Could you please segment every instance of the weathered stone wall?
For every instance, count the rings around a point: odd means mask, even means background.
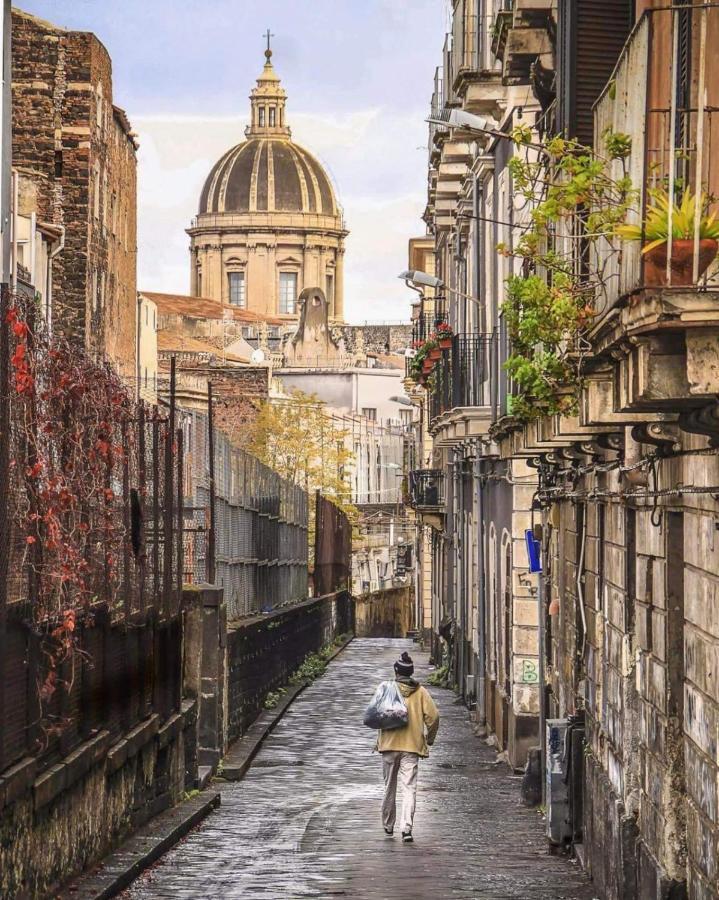
[[[12,16],[13,165],[37,183],[38,218],[65,228],[65,249],[56,257],[53,267],[54,326],[99,355],[106,355],[126,378],[135,377],[136,285],[136,147],[123,113],[113,110],[111,60],[102,44],[91,33],[67,31],[15,9]]]
[[[329,644],[335,637],[354,631],[353,601],[349,595],[343,592],[325,597],[315,598],[263,617],[229,625],[227,641],[228,665],[228,741],[233,740],[242,735],[261,711],[267,694],[286,684],[290,675],[297,669],[307,655]]]
[[[414,591],[412,587],[396,587],[382,590],[358,596],[355,601],[355,629],[357,637],[385,637],[396,638],[405,637],[414,625]]]
[[[76,872],[96,861],[122,838],[152,816],[177,802],[184,791],[195,786],[197,771],[196,751],[197,701],[192,695],[183,700],[180,655],[182,633],[179,617],[165,625],[155,625],[153,616],[131,629],[111,623],[98,609],[92,620],[78,624],[80,647],[68,699],[57,697],[65,721],[59,735],[39,732],[36,721],[27,729],[39,738],[33,748],[0,773],[0,896],[7,898],[44,896]],[[20,682],[10,677],[15,693],[8,697],[15,706],[23,700],[16,694]],[[28,656],[32,653],[32,636],[28,637]]]
[[[412,328],[411,323],[399,325],[345,325],[332,327],[331,332],[334,339],[342,342],[347,353],[351,354],[361,351],[378,354],[393,353],[401,353],[412,344]]]
[[[563,501],[552,508],[552,584],[550,606],[552,653],[550,715],[564,716],[586,706],[587,752],[585,759],[585,841],[589,866],[602,898],[683,897],[715,900],[719,895],[719,814],[717,810],[719,693],[719,586],[719,505],[710,493],[684,495],[681,502],[643,501],[630,505],[618,501],[623,478],[616,471],[582,477],[577,490],[597,489],[606,493],[607,501]],[[719,484],[719,463],[714,456],[659,461],[656,466],[658,488],[681,484]],[[702,438],[685,439],[685,448],[704,446]],[[583,657],[582,600],[586,619],[586,649]],[[581,573],[582,597],[577,592],[577,572]]]

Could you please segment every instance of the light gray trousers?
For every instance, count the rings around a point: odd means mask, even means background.
[[[400,751],[386,751],[382,753],[385,792],[382,808],[382,820],[385,828],[393,828],[396,820],[396,796],[398,779],[402,786],[402,801],[400,819],[400,827],[403,832],[411,831],[415,812],[419,756],[415,753]]]

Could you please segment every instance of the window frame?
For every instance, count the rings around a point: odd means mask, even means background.
[[[297,270],[287,269],[285,270],[280,270],[278,274],[278,307],[280,314],[289,315],[297,315],[299,277]],[[288,278],[292,279],[293,288],[292,309],[287,308],[286,299],[286,295],[283,289],[283,280]]]
[[[228,300],[228,305],[238,309],[247,309],[247,281],[244,269],[234,269],[227,272]],[[241,297],[239,303],[233,302],[233,280],[238,277],[240,278],[241,292],[240,290]]]

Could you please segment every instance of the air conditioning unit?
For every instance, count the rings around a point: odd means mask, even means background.
[[[567,719],[551,719],[546,721],[545,753],[546,765],[546,833],[551,844],[563,845],[572,840],[572,828],[570,820],[569,797],[569,786],[567,782],[567,773],[569,761],[567,750],[567,735],[569,723]]]

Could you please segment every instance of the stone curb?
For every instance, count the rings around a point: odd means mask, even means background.
[[[265,739],[274,729],[294,700],[311,682],[306,681],[297,685],[290,687],[274,709],[263,711],[243,735],[234,743],[224,758],[217,778],[229,781],[238,781],[242,779],[250,767],[253,760]],[[338,654],[344,650],[355,637],[352,636],[331,653],[327,660],[328,665]]]
[[[216,791],[208,790],[177,805],[156,816],[131,836],[97,866],[53,895],[58,900],[106,900],[115,896],[131,884],[138,876],[155,862],[221,803],[221,795]]]

